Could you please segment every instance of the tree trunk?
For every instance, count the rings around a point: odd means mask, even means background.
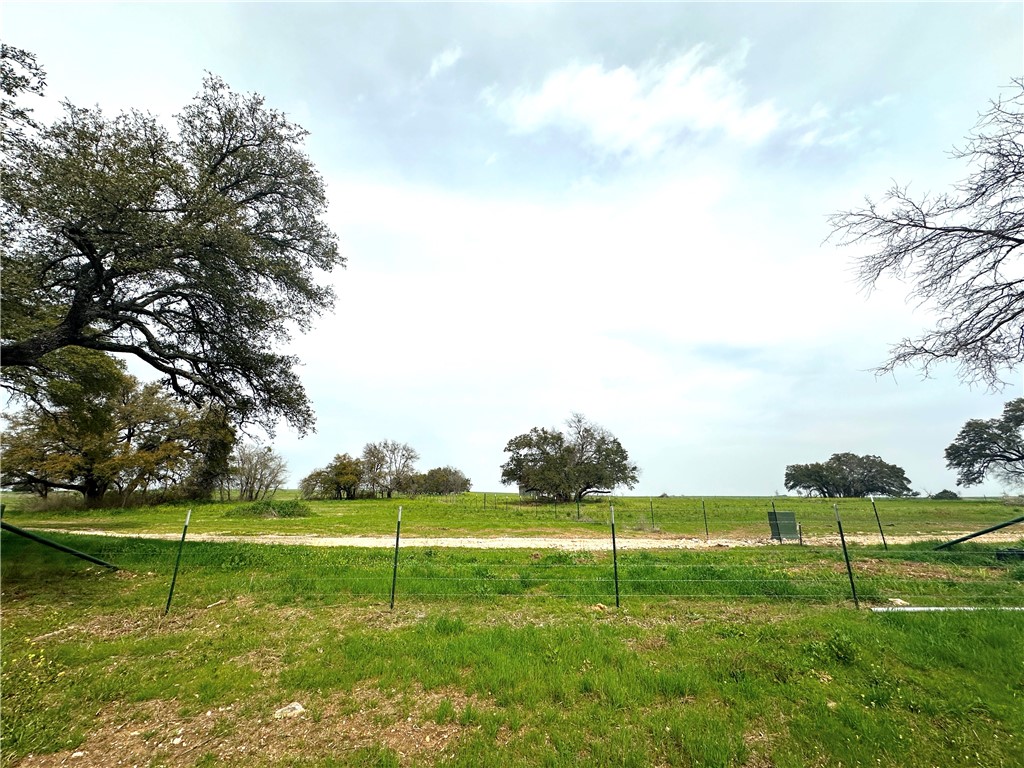
[[[97,478],[91,477],[87,477],[83,485],[82,492],[85,498],[85,505],[87,509],[93,509],[99,507],[107,489],[108,483],[101,481]]]

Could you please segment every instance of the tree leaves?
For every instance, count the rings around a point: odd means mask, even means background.
[[[10,415],[2,439],[4,462],[0,484],[28,490],[45,496],[50,488],[82,492],[88,504],[97,504],[110,489],[118,491],[123,504],[136,491],[179,484],[202,464],[206,456],[196,447],[210,435],[210,424],[193,411],[168,397],[157,383],[143,385],[123,371],[123,365],[101,353],[72,347],[49,354],[48,366],[54,375],[29,407]]]
[[[784,483],[787,490],[797,490],[812,495],[827,497],[864,497],[872,494],[899,497],[918,495],[909,486],[910,482],[902,468],[885,462],[877,456],[860,456],[850,453],[838,453],[832,455],[828,461],[808,464],[794,464],[786,467]]]
[[[632,489],[637,481],[639,470],[619,441],[604,428],[589,422],[580,414],[574,414],[567,422],[568,434],[542,428],[535,428],[510,440],[504,450],[511,456],[502,467],[502,482],[507,485],[516,484],[524,491],[534,493],[560,501],[579,501],[591,493],[608,493],[620,484]]]
[[[990,473],[1012,486],[1018,487],[1024,484],[1024,398],[1017,398],[1006,403],[1001,417],[987,420],[973,419],[965,423],[953,443],[944,450],[948,469],[958,470],[957,484],[961,486],[979,485]]]
[[[313,428],[314,414],[294,369],[297,358],[275,351],[289,342],[291,328],[307,329],[314,317],[334,306],[332,289],[315,281],[319,273],[344,264],[334,235],[323,221],[327,201],[323,181],[300,146],[307,132],[266,106],[259,94],[237,95],[220,79],[209,75],[195,99],[179,115],[175,138],[152,116],[134,112],[110,118],[98,110],[65,105],[65,115],[11,150],[2,170],[2,297],[4,308],[2,355],[6,386],[20,392],[32,375],[46,375],[41,361],[49,352],[69,346],[136,356],[161,373],[165,384],[196,404],[217,400],[236,423],[257,422],[271,432],[282,417],[303,434]]]

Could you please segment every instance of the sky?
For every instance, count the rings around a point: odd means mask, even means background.
[[[968,172],[951,154],[989,102],[1024,72],[1024,4],[1017,2],[915,3],[61,3],[4,1],[0,13],[3,41],[35,53],[47,72],[47,94],[35,114],[52,120],[62,99],[112,113],[137,107],[170,120],[199,90],[205,71],[219,75],[238,91],[255,92],[311,132],[305,148],[327,183],[330,225],[337,232],[348,267],[326,276],[338,294],[336,306],[289,346],[317,415],[317,432],[304,437],[283,426],[269,444],[288,461],[291,486],[338,453],[358,454],[368,441],[405,441],[420,453],[419,470],[451,464],[469,475],[476,491],[500,491],[505,443],[534,426],[560,427],[575,411],[613,432],[641,469],[635,495],[765,495],[783,491],[784,467],[847,452],[877,455],[905,469],[913,488],[925,494],[956,486],[942,454],[967,419],[998,417],[1006,399],[1021,396],[1022,372],[1000,393],[964,385],[947,365],[925,380],[915,368],[875,376],[891,345],[930,327],[930,309],[908,298],[911,286],[889,279],[868,296],[852,277],[856,248],[829,241],[829,215],[881,197],[895,180],[917,194],[948,191]],[[968,493],[996,495],[1004,489],[989,481]]]

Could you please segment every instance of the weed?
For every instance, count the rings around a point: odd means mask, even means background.
[[[433,719],[438,725],[444,725],[454,721],[457,717],[457,713],[452,703],[449,699],[445,698],[438,706],[434,714]]]
[[[853,640],[845,631],[834,631],[827,640],[817,640],[804,644],[805,651],[818,663],[828,665],[837,663],[841,665],[850,665],[857,659],[857,649]]]

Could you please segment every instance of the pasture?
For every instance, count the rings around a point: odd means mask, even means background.
[[[515,494],[469,493],[456,496],[307,502],[310,517],[268,520],[233,516],[237,502],[84,510],[63,503],[59,494],[48,507],[25,495],[4,494],[6,520],[17,525],[55,529],[94,529],[112,532],[180,532],[188,508],[194,509],[191,529],[194,533],[253,534],[267,533],[330,536],[381,536],[394,534],[398,507],[403,506],[403,534],[418,537],[501,536],[531,536],[606,537],[613,503],[620,535],[649,534],[705,538],[705,512],[709,538],[752,539],[768,537],[767,515],[774,503],[779,510],[793,510],[807,537],[831,536],[837,533],[833,505],[838,505],[847,534],[881,537],[870,500],[785,497],[588,497],[578,510],[575,504],[542,504],[521,501]],[[876,506],[886,536],[941,537],[949,533],[974,531],[1023,514],[1021,506],[997,498],[944,501],[916,499],[877,499]],[[278,492],[277,499],[297,498],[295,491]]]
[[[934,540],[882,547],[870,537],[850,548],[862,609],[854,609],[840,547],[827,544],[715,547],[692,550],[624,550],[617,553],[622,605],[616,609],[611,548],[599,551],[459,549],[422,546],[400,550],[395,608],[389,608],[394,550],[388,548],[320,547],[186,541],[171,612],[163,615],[178,542],[131,537],[47,535],[122,566],[115,573],[4,533],[2,539],[2,766],[577,766],[1021,766],[1024,745],[1024,612],[871,613],[897,599],[916,605],[1024,606],[1024,566],[999,560],[985,539],[942,552],[930,548],[949,532],[974,530],[1021,514],[996,501],[927,502],[883,500],[878,506],[885,533],[933,536]],[[231,505],[196,506],[188,534],[393,535],[397,505],[403,504],[403,536],[607,537],[607,500],[576,508],[517,504],[514,498],[465,498],[314,503],[311,517],[269,520],[234,517]],[[35,510],[18,499],[3,516],[16,526],[180,535],[186,507],[90,511]],[[614,499],[619,537],[705,537],[699,499]],[[764,540],[771,499],[706,499],[711,538]],[[779,509],[794,509],[810,538],[835,535],[831,502],[776,498]],[[845,529],[867,537],[879,533],[870,503],[840,501]],[[294,718],[274,715],[293,701],[305,709]]]

